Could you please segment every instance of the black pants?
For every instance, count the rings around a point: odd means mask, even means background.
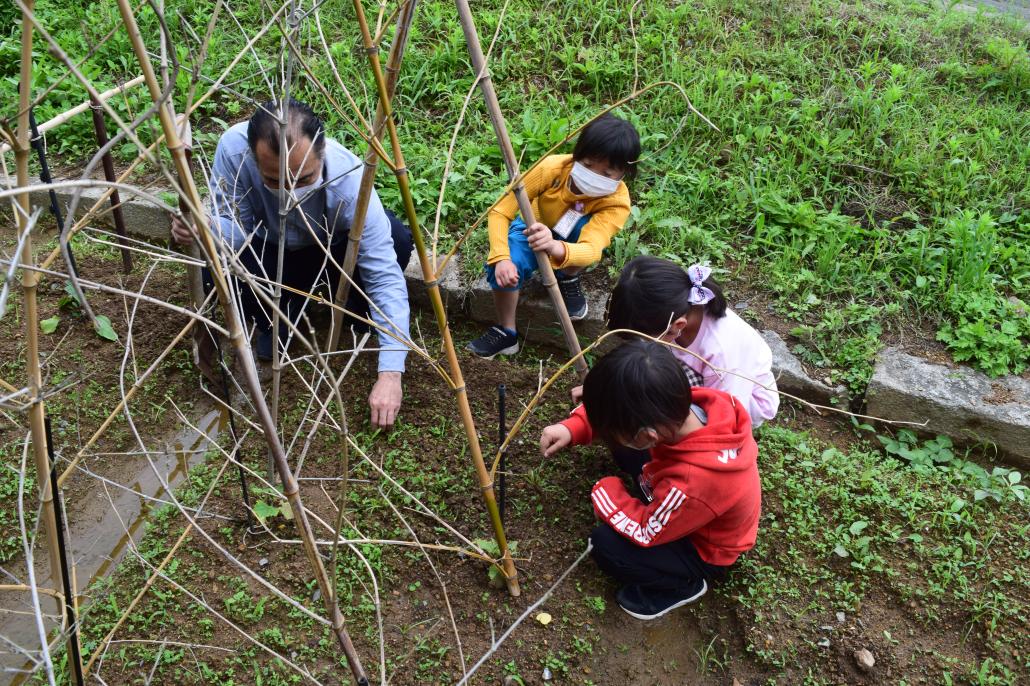
[[[317,245],[284,253],[282,284],[300,291],[314,293],[321,292],[330,299],[334,296],[341,276],[340,271],[327,257],[323,248]],[[248,272],[260,278],[274,281],[277,271],[278,245],[255,237],[240,256],[240,262]],[[235,285],[239,294],[246,322],[253,320],[259,332],[271,331],[271,307],[266,307],[246,282],[235,278]],[[387,210],[397,261],[402,271],[407,267],[413,248],[412,232],[403,222]],[[296,325],[308,298],[284,288],[281,297],[281,308]],[[352,287],[345,308],[356,314],[368,317],[369,302]],[[330,251],[336,264],[342,265],[347,247],[347,240],[340,240],[331,246]],[[356,269],[353,278],[356,285],[364,291],[360,270]],[[209,273],[205,268],[204,273],[205,289],[214,287]],[[280,324],[280,338],[285,341],[288,326]],[[266,293],[271,294],[273,285],[268,284]],[[354,325],[359,327],[364,323],[358,322]]]
[[[689,590],[700,579],[711,579],[723,576],[727,568],[705,562],[687,537],[650,547],[641,547],[631,542],[606,524],[600,524],[593,529],[590,538],[593,545],[592,556],[599,567],[622,585],[639,585],[647,588],[667,590]]]
[[[600,568],[623,585],[638,585],[654,589],[685,590],[690,589],[699,578],[709,579],[721,577],[725,573],[726,567],[709,564],[701,558],[691,541],[686,537],[652,547],[641,547],[631,542],[606,524],[601,524],[592,531],[591,538],[593,545],[592,556]],[[612,457],[620,469],[631,475],[635,484],[644,466],[650,459],[650,452],[619,446],[612,446]]]

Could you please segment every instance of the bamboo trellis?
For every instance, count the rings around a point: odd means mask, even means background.
[[[273,313],[273,346],[279,348],[279,320],[288,328],[314,370],[310,384],[311,398],[305,418],[317,412],[315,429],[324,424],[343,433],[341,496],[347,482],[349,451],[354,450],[371,469],[382,470],[357,447],[348,431],[341,387],[350,365],[339,375],[330,366],[331,355],[337,354],[345,309],[377,166],[382,163],[395,175],[447,361],[443,366],[415,340],[401,340],[395,331],[383,329],[435,370],[452,390],[500,555],[495,560],[461,532],[438,518],[460,546],[416,544],[418,548],[458,551],[500,567],[511,595],[520,595],[520,586],[493,490],[495,470],[486,464],[439,286],[440,275],[467,233],[444,259],[437,262],[435,233],[430,254],[417,213],[392,105],[403,57],[416,9],[416,0],[402,2],[396,12],[396,25],[385,70],[377,53],[386,34],[383,4],[373,28],[360,0],[352,0],[355,20],[376,88],[375,115],[367,119],[333,65],[338,88],[330,90],[315,77],[301,47],[300,28],[311,17],[318,21],[319,2],[285,0],[247,40],[246,45],[200,97],[194,98],[200,68],[196,66],[182,112],[177,117],[172,104],[175,65],[166,19],[159,10],[161,61],[159,75],[136,19],[141,6],[118,0],[119,13],[142,75],[120,88],[100,93],[37,20],[32,0],[15,0],[22,9],[22,58],[17,137],[4,143],[16,152],[19,249],[9,266],[21,268],[25,313],[27,385],[24,391],[4,382],[5,389],[26,399],[51,568],[57,569],[56,523],[43,424],[44,407],[38,333],[37,285],[42,276],[65,276],[53,268],[58,255],[68,254],[68,242],[87,227],[112,192],[146,197],[175,213],[155,195],[124,183],[139,164],[154,164],[180,196],[181,213],[191,215],[199,249],[191,257],[137,242],[129,244],[142,257],[183,263],[193,275],[193,307],[175,307],[157,298],[68,275],[80,294],[92,288],[168,308],[190,318],[153,362],[122,391],[121,400],[91,437],[74,453],[57,482],[59,488],[83,468],[83,461],[120,415],[131,419],[133,398],[179,342],[200,326],[227,337],[235,353],[253,419],[237,407],[224,407],[265,443],[285,500],[296,517],[297,533],[325,605],[325,617],[304,608],[305,612],[330,627],[357,683],[370,681],[345,627],[335,583],[337,547],[346,546],[360,558],[353,539],[341,537],[345,501],[340,497],[336,523],[323,521],[304,505],[299,484],[303,451],[294,472],[289,462],[301,430],[289,445],[278,421],[280,376],[299,362],[284,350],[274,350],[273,383],[268,399],[260,382],[232,281],[240,278],[256,289],[272,287],[264,303]],[[282,35],[283,81],[272,91],[282,105],[276,116],[285,124],[285,107],[293,80],[304,76],[319,90],[339,118],[349,123],[368,146],[350,243],[342,265],[340,287],[331,303],[311,293],[300,294],[332,308],[332,323],[325,349],[281,312],[282,240],[275,280],[248,275],[233,255],[227,253],[212,230],[192,171],[183,123],[220,88],[232,89],[226,78],[247,54],[255,54],[254,44],[276,27]],[[58,248],[42,259],[35,259],[31,234],[37,222],[29,202],[27,115],[32,103],[32,34],[40,35],[54,55],[120,131],[114,140],[132,140],[141,152],[125,172],[104,182],[84,180],[75,183],[76,195],[89,185],[107,190],[77,221],[70,217]],[[532,214],[489,73],[489,51],[484,55],[467,1],[455,0],[478,85],[481,89],[523,217],[532,224]],[[199,520],[180,507],[190,524],[138,593],[101,644],[106,648],[131,610],[157,582],[175,583],[162,572],[191,532],[213,542]],[[536,256],[561,325],[573,364],[582,376],[586,366],[547,257]],[[108,103],[112,95],[140,83],[146,84],[153,107],[130,122],[123,121]],[[161,133],[152,145],[142,145],[136,129],[156,115]],[[201,63],[219,11],[236,19],[228,5],[219,0],[200,49]],[[203,265],[211,272],[214,294],[203,296],[197,277]],[[48,129],[87,109],[80,106],[43,125]],[[285,140],[280,140],[281,185],[287,180]],[[240,462],[235,465],[266,486],[270,481]],[[220,478],[244,437],[235,438],[237,445],[226,451]],[[332,568],[328,571],[319,547],[332,546]],[[243,570],[279,597],[287,597],[250,570]],[[380,673],[386,679],[385,648],[380,628]],[[293,663],[248,635],[249,640],[288,665]],[[157,151],[162,144],[172,158],[171,168],[164,166]],[[83,671],[95,670],[100,648],[87,658]],[[380,476],[416,502],[415,498],[384,471]],[[205,311],[213,300],[218,303],[221,324]],[[39,594],[61,596],[59,591],[39,588]],[[333,60],[318,25],[327,60]],[[225,557],[243,569],[242,563],[223,550]],[[336,419],[329,408],[334,402],[340,410]],[[52,679],[52,661],[43,661]],[[379,543],[416,545],[403,540]],[[452,615],[456,641],[460,649],[457,626]],[[285,187],[279,191],[285,209]],[[325,401],[317,392],[326,387]]]

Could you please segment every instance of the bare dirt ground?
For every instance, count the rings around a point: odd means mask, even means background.
[[[809,469],[806,444],[865,450],[852,426],[786,405],[776,423],[808,434],[790,455],[775,436],[759,440],[767,472],[761,545],[699,604],[647,625],[625,616],[613,602],[614,587],[585,559],[487,662],[473,683],[540,683],[548,673],[555,682],[588,684],[781,683],[938,683],[945,672],[990,658],[1018,670],[1018,640],[1006,655],[960,603],[903,595],[889,574],[867,578],[844,560],[794,543],[803,535],[786,526],[794,512],[822,507],[827,530],[837,525],[833,495],[845,486],[829,480],[799,500],[789,473]],[[176,411],[191,421],[205,420],[224,446],[225,430],[181,346],[133,406],[141,437],[150,450],[174,457],[157,468],[164,475],[188,466],[176,498],[191,508],[213,487],[201,524],[208,537],[192,532],[167,571],[193,598],[160,581],[134,610],[95,669],[107,684],[133,684],[153,673],[152,683],[293,683],[301,678],[211,611],[328,684],[344,678],[339,654],[326,629],[269,592],[226,559],[227,552],[317,614],[323,609],[290,520],[274,514],[261,526],[247,524],[234,469],[217,476],[223,460],[184,426]],[[586,494],[594,480],[613,471],[603,448],[592,448],[545,461],[534,446],[541,427],[569,412],[567,377],[550,392],[507,455],[506,525],[516,547],[522,595],[513,599],[489,580],[486,566],[463,553],[367,542],[340,550],[338,590],[351,633],[371,675],[377,675],[381,631],[391,684],[453,683],[525,609],[545,592],[583,551],[594,518]],[[450,392],[433,369],[411,356],[402,421],[391,433],[370,431],[365,400],[374,376],[374,359],[359,359],[345,385],[347,421],[369,458],[405,486],[409,498],[352,452],[344,532],[349,539],[407,541],[469,549],[413,500],[417,499],[469,539],[491,538]],[[83,464],[91,471],[70,478],[65,495],[73,539],[100,560],[125,555],[119,565],[101,564],[92,582],[80,571],[85,649],[92,651],[181,533],[186,520],[172,508],[114,495],[98,476],[140,491],[155,478],[123,419]],[[64,288],[44,283],[44,316],[61,315],[58,331],[45,337],[50,383],[77,382],[50,403],[60,461],[66,463],[118,401],[118,374],[127,348],[97,339],[86,322],[56,304]],[[531,346],[514,360],[484,361],[462,354],[462,363],[486,455],[496,449],[496,387],[506,384],[510,424],[562,358],[555,350]],[[342,435],[327,424],[315,433],[303,472],[302,494],[309,510],[327,523],[337,520]],[[182,317],[143,305],[135,317],[136,366],[144,369],[183,325]],[[290,438],[311,395],[298,374],[284,382],[282,422]],[[3,377],[12,381],[23,374],[17,316],[4,319]],[[181,275],[159,269],[146,287],[174,301],[186,300]],[[910,580],[922,574],[901,543],[876,563]],[[5,464],[19,459],[23,430],[8,420],[2,435]],[[102,295],[91,301],[126,333],[125,302]],[[265,471],[263,444],[251,437],[239,457],[257,473]],[[83,256],[83,274],[111,276],[111,256]],[[871,673],[857,668],[853,652],[864,647],[877,656]],[[998,568],[1019,565],[1014,551],[995,545]],[[251,478],[251,498],[275,505],[276,497]],[[20,554],[12,547],[2,566],[17,571]],[[474,330],[456,323],[455,339],[466,341]],[[432,319],[421,313],[416,330],[433,331]],[[440,354],[434,337],[426,333],[428,351]],[[775,585],[800,570],[790,588]],[[131,546],[123,534],[137,526]],[[135,289],[142,276],[125,279]]]

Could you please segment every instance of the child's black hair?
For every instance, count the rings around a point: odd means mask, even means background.
[[[607,160],[609,164],[624,172],[626,176],[631,177],[635,175],[641,151],[639,134],[631,123],[612,114],[606,113],[586,126],[580,134],[573,151],[573,159],[577,161],[590,158]]]
[[[686,419],[691,403],[691,391],[689,382],[680,364],[666,346],[649,340],[635,339],[624,343],[598,360],[584,379],[582,400],[595,438],[611,443],[632,440],[641,429],[652,428],[679,427]]]
[[[321,159],[325,145],[324,125],[309,105],[303,102],[290,98],[287,102],[287,141],[290,146],[300,137],[307,137],[312,143],[312,152]],[[259,141],[264,141],[269,148],[278,155],[280,151],[280,128],[277,119],[279,108],[279,100],[270,100],[256,109],[248,123],[248,144],[252,153],[256,155],[256,146]]]
[[[610,297],[608,308],[608,329],[629,329],[653,336],[661,335],[673,320],[688,313],[692,306],[689,297],[692,283],[686,270],[671,261],[651,256],[638,256],[626,264]],[[710,277],[701,284],[712,291],[715,297],[703,306],[707,314],[717,319],[725,315],[727,304],[720,285]]]

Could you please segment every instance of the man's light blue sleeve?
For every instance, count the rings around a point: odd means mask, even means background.
[[[234,133],[231,129],[218,142],[211,173],[210,185],[213,223],[218,227],[222,240],[234,250],[238,250],[245,243],[247,235],[254,230],[255,222],[250,198],[246,197],[250,188],[249,174],[243,167],[244,160],[237,148]]]
[[[409,327],[410,308],[406,283],[396,257],[390,223],[374,189],[369,201],[364,230],[360,240],[357,263],[368,296],[372,304],[371,317],[376,324],[392,330],[404,340],[410,340]],[[385,333],[379,332],[380,351],[377,371],[404,371],[408,348]],[[353,218],[353,204],[348,208],[350,224]],[[377,308],[389,318],[389,324],[378,311]]]

